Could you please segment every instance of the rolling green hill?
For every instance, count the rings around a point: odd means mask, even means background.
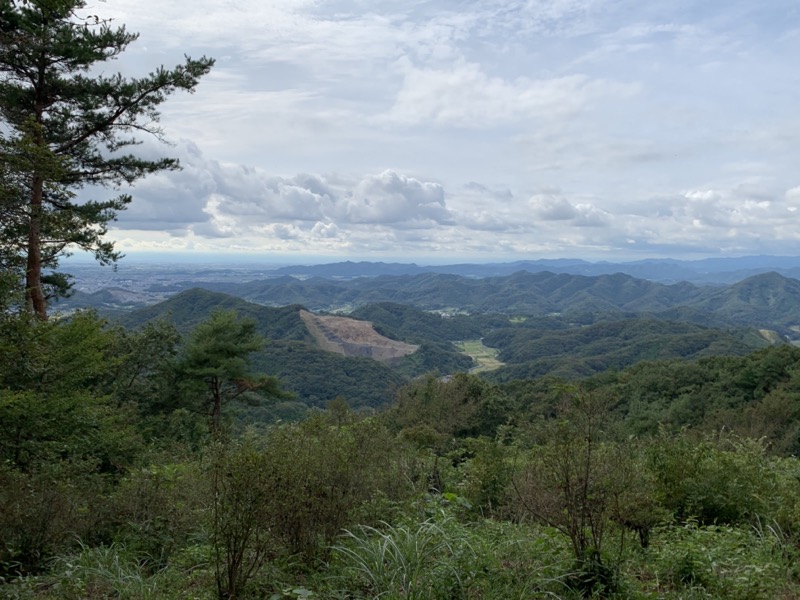
[[[257,322],[259,333],[269,339],[286,339],[309,342],[313,339],[299,315],[300,306],[294,305],[279,308],[260,306],[233,296],[198,288],[194,288],[180,293],[163,302],[121,316],[116,320],[126,327],[136,327],[153,320],[162,318],[171,321],[182,331],[187,331],[208,317],[213,309],[235,310],[240,316],[252,318]]]
[[[184,332],[204,319],[215,308],[233,309],[243,316],[255,319],[260,333],[270,340],[268,348],[253,359],[258,368],[280,377],[301,401],[317,407],[342,394],[355,406],[379,406],[391,400],[390,389],[426,372],[451,373],[470,370],[474,361],[457,349],[453,342],[474,339],[500,351],[498,357],[504,366],[485,375],[498,382],[552,375],[568,378],[582,377],[608,370],[619,370],[643,361],[681,358],[694,359],[715,355],[742,355],[770,344],[753,329],[731,327],[724,329],[683,321],[673,321],[618,311],[510,319],[507,315],[461,314],[450,315],[387,301],[356,308],[351,317],[371,322],[376,332],[386,337],[419,346],[419,350],[388,366],[369,359],[340,356],[319,348],[300,317],[301,306],[295,305],[278,308],[258,305],[221,293],[196,288],[179,294],[162,303],[126,315],[121,322],[131,327],[155,318],[169,318]],[[514,277],[504,289],[534,280],[553,297],[571,298],[578,307],[590,297],[608,297],[606,305],[634,302],[650,284],[624,276],[609,276],[598,281],[561,275],[543,278],[525,272]],[[742,306],[742,291],[726,303],[716,302],[715,313],[694,308],[695,313],[714,319],[733,319],[731,306]],[[766,291],[750,282],[743,290],[752,290],[749,297],[763,298]],[[420,288],[427,288],[431,281],[417,280]]]
[[[345,307],[356,308],[372,304],[394,303],[413,306],[424,310],[437,311],[456,309],[475,314],[500,314],[531,317],[557,314],[574,316],[584,314],[638,314],[675,321],[686,320],[708,326],[745,326],[780,329],[783,335],[789,335],[800,319],[800,281],[784,277],[776,273],[760,274],[730,286],[703,287],[685,283],[666,285],[621,274],[590,276],[521,271],[508,276],[477,279],[438,273],[338,280],[313,278],[302,281],[288,277],[237,284],[221,284],[211,287],[261,304],[280,305],[294,302],[301,303],[313,310],[330,310]]]
[[[300,316],[301,306],[295,305],[278,308],[258,305],[226,294],[195,288],[180,293],[161,303],[126,314],[118,319],[123,326],[134,328],[156,319],[165,319],[174,323],[180,331],[186,332],[207,318],[214,309],[235,310],[240,316],[255,319],[259,333],[269,341],[265,349],[252,355],[253,364],[258,370],[278,377],[286,389],[296,394],[298,400],[308,406],[322,407],[338,396],[344,396],[353,407],[374,407],[386,405],[392,400],[395,389],[408,381],[408,377],[434,371],[445,373],[467,370],[471,365],[471,359],[455,350],[451,344],[422,338],[421,348],[392,367],[368,358],[347,357],[320,349]],[[402,334],[394,339],[408,341]],[[378,332],[389,337],[392,332]]]
[[[702,312],[711,313],[730,322],[762,327],[776,328],[780,327],[788,329],[800,325],[800,281],[784,277],[776,273],[766,273],[754,276],[730,286],[715,290],[702,299],[692,303],[689,307]]]
[[[346,357],[321,350],[314,345],[314,340],[299,315],[301,307],[296,305],[279,308],[260,306],[229,295],[196,288],[178,294],[164,302],[130,313],[118,320],[127,327],[135,327],[156,319],[166,319],[176,324],[179,330],[187,331],[208,317],[214,309],[235,310],[240,316],[255,319],[259,333],[269,341],[265,349],[252,355],[253,365],[260,371],[279,377],[285,388],[296,395],[299,401],[309,406],[322,407],[338,396],[345,396],[353,407],[384,405],[390,401],[392,388],[405,382],[405,377],[391,368],[372,360]]]
[[[542,317],[548,315],[564,315],[572,321],[591,322],[614,315],[617,320],[634,316],[689,322],[710,327],[750,327],[775,330],[786,339],[800,339],[800,281],[774,273],[759,274],[729,286],[705,287],[684,283],[665,285],[619,273],[607,275],[591,276],[560,273],[520,271],[507,276],[478,278],[428,272],[411,275],[388,275],[350,279],[311,278],[303,280],[287,276],[238,283],[224,282],[198,283],[199,287],[237,297],[262,306],[277,307],[301,305],[315,312],[353,312],[370,305],[402,305],[451,314],[462,312],[474,315],[503,315],[515,317]],[[136,294],[122,290],[104,290],[91,294],[78,294],[62,304],[66,309],[84,305],[95,308],[103,314],[117,315],[136,306],[141,300]],[[421,326],[429,336],[443,326],[428,320],[405,326],[404,335],[413,337]],[[392,318],[371,307],[372,315],[358,314],[388,328],[397,328]],[[464,320],[453,320],[447,327],[465,327]],[[455,339],[449,334],[442,339]],[[204,300],[195,298],[201,306]]]
[[[744,329],[726,331],[687,323],[641,318],[633,318],[616,321],[605,321],[582,327],[542,328],[535,323],[487,332],[483,340],[486,345],[500,350],[498,358],[507,365],[486,375],[496,381],[506,381],[552,375],[568,378],[585,377],[599,372],[622,369],[642,361],[680,358],[693,359],[716,355],[742,355],[767,346],[769,342],[752,330]]]

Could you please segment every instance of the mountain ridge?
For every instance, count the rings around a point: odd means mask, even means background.
[[[541,259],[486,263],[464,263],[421,266],[415,263],[348,261],[310,265],[296,265],[280,267],[273,271],[276,276],[287,275],[306,277],[316,276],[338,278],[375,277],[385,274],[394,275],[417,275],[423,273],[435,273],[461,275],[468,277],[487,277],[508,275],[520,270],[533,272],[546,271],[561,273],[594,276],[621,272],[637,278],[668,283],[684,281],[700,284],[730,284],[760,273],[774,271],[788,277],[800,278],[800,257],[758,255],[739,257],[723,257],[689,260],[655,258],[620,262],[607,261],[591,262],[580,259]]]

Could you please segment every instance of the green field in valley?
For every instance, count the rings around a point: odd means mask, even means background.
[[[457,342],[456,345],[460,351],[468,355],[476,362],[477,366],[470,370],[472,373],[476,373],[489,371],[497,369],[505,365],[497,359],[498,350],[484,345],[481,339]]]

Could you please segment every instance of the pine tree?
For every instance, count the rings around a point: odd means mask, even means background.
[[[266,342],[257,332],[255,320],[245,318],[240,319],[234,310],[214,310],[207,319],[196,326],[189,335],[183,353],[177,364],[178,378],[181,382],[179,391],[190,405],[200,403],[201,409],[209,418],[210,430],[215,437],[219,438],[223,432],[222,407],[235,399],[254,401],[258,398],[287,398],[292,396],[282,390],[276,378],[252,372],[249,360],[250,355],[262,349]]]
[[[116,58],[139,36],[122,27],[114,28],[100,17],[84,15],[86,4],[83,0],[0,0],[0,129],[6,132],[0,148],[0,174],[6,175],[0,195],[0,249],[3,253],[0,263],[19,269],[24,282],[26,307],[46,319],[48,283],[55,293],[64,288],[65,278],[48,276],[47,271],[57,268],[59,258],[76,248],[91,252],[101,264],[113,263],[121,256],[105,237],[108,225],[132,199],[127,193],[100,202],[76,196],[79,190],[99,186],[115,188],[133,182],[149,173],[179,168],[176,159],[146,160],[128,152],[128,147],[141,143],[136,134],[145,133],[162,138],[157,107],[177,90],[192,91],[215,62],[210,58],[190,59],[172,69],[161,67],[143,78],[126,78],[119,74],[97,74],[97,65]]]

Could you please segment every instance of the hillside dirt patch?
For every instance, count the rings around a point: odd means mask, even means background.
[[[389,362],[397,360],[416,351],[419,347],[414,345],[389,339],[377,333],[374,329],[372,323],[345,317],[329,316],[319,316],[301,309],[300,315],[309,331],[315,339],[320,348],[346,356],[357,357],[366,357],[383,362]]]

